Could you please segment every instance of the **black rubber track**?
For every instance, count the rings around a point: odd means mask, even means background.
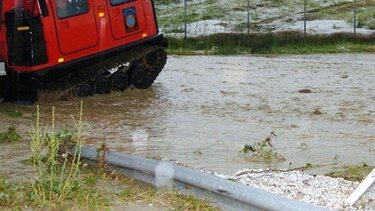
[[[123,71],[120,69],[112,75],[110,79],[111,81],[111,86],[112,90],[117,91],[124,91],[129,85],[129,78],[127,74]]]
[[[145,69],[143,65],[135,65],[132,69],[130,73],[131,73],[131,82],[134,87],[140,89],[146,89],[150,87],[152,83],[151,78],[147,71]]]
[[[74,94],[77,97],[84,97],[91,96],[93,95],[93,91],[90,85],[85,83],[83,84],[81,84],[77,86]]]
[[[104,75],[103,76],[99,76],[94,82],[93,87],[93,92],[97,94],[109,94],[111,91],[111,83],[109,79],[109,78]]]

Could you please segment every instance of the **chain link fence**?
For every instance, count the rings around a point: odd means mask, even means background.
[[[367,34],[375,33],[375,0],[265,0],[155,0],[159,22],[159,26],[165,34],[177,37],[192,37],[220,33],[244,33],[267,32],[292,31],[299,31],[309,34],[324,34],[340,32]]]

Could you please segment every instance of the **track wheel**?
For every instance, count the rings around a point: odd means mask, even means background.
[[[77,97],[81,97],[92,96],[93,94],[93,92],[91,86],[88,84],[81,84],[80,85],[79,84],[75,90],[74,96],[75,95]]]
[[[111,86],[110,80],[106,76],[102,75],[104,76],[100,76],[94,81],[93,88],[94,93],[101,94],[109,94],[111,90],[110,88]]]
[[[150,87],[151,86],[150,79],[148,74],[144,69],[142,65],[135,65],[132,71],[131,78],[131,82],[134,86],[135,87],[139,89],[146,89]]]
[[[120,70],[119,70],[112,75],[110,79],[111,81],[112,90],[117,91],[124,91],[129,85],[129,79],[128,75],[124,72]]]

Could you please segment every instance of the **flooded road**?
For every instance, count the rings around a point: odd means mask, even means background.
[[[128,90],[122,93],[84,98],[84,131],[88,144],[99,145],[104,141],[113,150],[153,157],[172,159],[198,168],[203,167],[222,173],[230,174],[242,168],[290,168],[304,166],[308,163],[323,166],[313,171],[324,172],[333,168],[333,164],[360,164],[364,162],[375,167],[375,56],[371,54],[346,54],[342,55],[317,55],[264,57],[244,56],[226,57],[204,56],[170,56],[167,65],[150,90]],[[4,131],[11,125],[15,126],[20,133],[28,139],[28,131],[34,119],[35,106],[27,106],[3,104],[0,107],[0,131]],[[271,165],[259,162],[252,162],[239,152],[246,144],[250,145],[266,138],[272,130],[277,136],[271,141],[278,151],[287,161],[275,163]],[[39,101],[43,123],[49,125],[51,107],[56,106],[56,120],[58,127],[73,128],[71,114],[76,116],[79,112],[79,98],[70,101],[50,102],[43,100]],[[19,118],[11,118],[8,114],[16,110],[20,111],[24,114]],[[307,89],[312,93],[299,93],[303,89]],[[6,156],[4,150],[0,154],[0,160]],[[0,174],[5,168],[0,167]],[[11,156],[8,150],[7,157]]]

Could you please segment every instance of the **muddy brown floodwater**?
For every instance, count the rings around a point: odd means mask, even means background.
[[[334,55],[279,56],[273,57],[238,56],[233,57],[199,56],[170,56],[166,67],[153,86],[147,90],[128,90],[122,93],[84,98],[84,131],[89,144],[100,145],[104,140],[111,149],[151,157],[159,157],[176,160],[197,168],[204,167],[222,173],[230,174],[242,168],[284,168],[304,166],[308,163],[321,166],[312,170],[320,173],[328,171],[338,165],[366,163],[375,167],[375,54],[341,54]],[[4,131],[8,126],[13,125],[26,137],[34,118],[35,106],[27,106],[3,104],[0,107],[0,130]],[[245,144],[252,144],[266,138],[272,130],[277,135],[272,141],[278,152],[285,157],[286,161],[270,164],[251,161],[239,153]],[[58,127],[72,127],[70,114],[77,115],[79,110],[79,98],[70,101],[50,102],[43,100],[39,102],[43,124],[49,124],[51,107],[56,106],[56,120]],[[9,118],[9,113],[16,110],[22,111],[23,116],[19,118]],[[0,153],[1,158],[12,158],[12,152],[3,149]],[[14,153],[22,154],[21,146],[13,145],[7,147],[16,149]],[[299,93],[303,89],[309,89],[312,93]]]

